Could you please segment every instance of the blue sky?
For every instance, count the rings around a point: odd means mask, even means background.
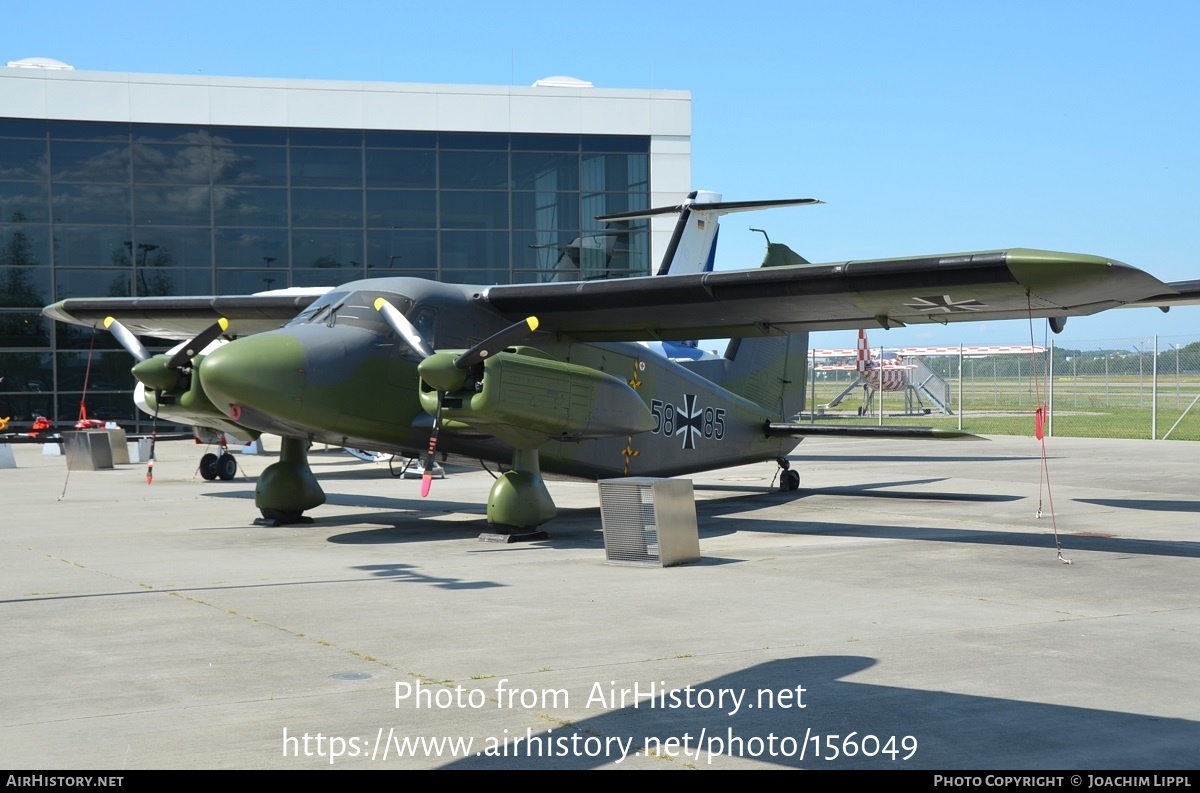
[[[1200,278],[1200,119],[1195,93],[1200,77],[1200,5],[1193,2],[953,2],[545,3],[425,3],[269,3],[31,2],[7,0],[0,46],[3,60],[51,56],[87,70],[382,81],[527,85],[541,77],[566,73],[603,87],[689,89],[693,100],[693,184],[731,199],[819,197],[825,206],[729,216],[723,225],[717,265],[723,269],[756,265],[763,251],[758,226],[814,262],[1013,247],[1096,253],[1134,264],[1167,281]],[[1071,321],[1059,341],[1200,334],[1200,308],[1121,310]],[[1028,322],[1007,322],[946,328],[917,327],[872,335],[872,344],[1018,343],[1029,339]],[[819,346],[853,346],[850,334],[818,334]]]

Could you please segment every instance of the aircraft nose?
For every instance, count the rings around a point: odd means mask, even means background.
[[[269,332],[236,340],[221,347],[205,357],[198,367],[201,386],[214,405],[237,421],[243,409],[248,408],[260,413],[285,419],[300,409],[305,383],[305,351],[299,340],[285,333]]]

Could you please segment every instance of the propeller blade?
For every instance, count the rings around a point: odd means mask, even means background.
[[[167,369],[180,369],[190,365],[195,356],[228,329],[229,325],[228,320],[222,317],[191,340],[167,362]]]
[[[420,334],[401,312],[393,306],[383,297],[378,297],[374,303],[374,308],[381,313],[388,324],[406,343],[416,353],[423,359],[431,356],[432,352],[426,345]]]
[[[461,369],[467,369],[481,362],[490,355],[506,348],[525,338],[537,330],[539,324],[536,317],[530,316],[489,337],[455,358],[454,365]]]
[[[133,333],[112,317],[110,316],[104,319],[104,327],[111,332],[124,349],[128,351],[139,363],[148,359],[150,354]]]
[[[439,430],[441,425],[442,408],[445,392],[438,391],[438,404],[427,454],[425,458],[421,489],[422,498],[427,497],[431,489],[434,467],[434,458]]]

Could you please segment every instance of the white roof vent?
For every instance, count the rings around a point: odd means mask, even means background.
[[[550,77],[539,79],[533,85],[533,87],[579,88],[595,88],[591,82],[568,76],[550,76]]]
[[[7,67],[14,68],[44,69],[65,70],[75,70],[73,66],[58,60],[50,58],[36,57],[32,57],[19,60],[7,62]]]

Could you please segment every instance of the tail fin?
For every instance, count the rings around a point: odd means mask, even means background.
[[[598,220],[607,222],[646,218],[669,214],[679,214],[673,233],[656,275],[710,272],[713,268],[720,216],[729,213],[792,206],[823,203],[815,198],[756,201],[722,202],[720,194],[707,191],[692,191],[682,204],[599,216]]]

